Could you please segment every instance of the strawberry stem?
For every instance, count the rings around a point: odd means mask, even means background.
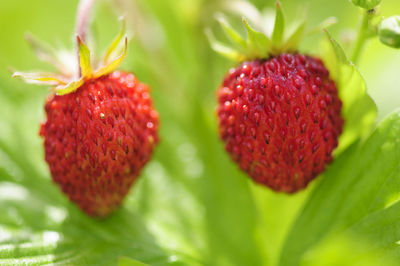
[[[76,24],[76,32],[79,37],[85,42],[89,23],[89,16],[95,1],[96,0],[80,0],[78,7],[78,10]]]
[[[356,65],[360,57],[361,52],[363,49],[365,45],[367,40],[371,37],[370,30],[370,22],[373,17],[375,13],[375,9],[372,9],[365,12],[363,12],[363,15],[361,19],[359,27],[355,44],[352,56],[351,57],[351,61]]]
[[[89,16],[94,4],[95,0],[80,0],[78,7],[76,22],[76,33],[77,35],[83,43],[86,42],[87,30],[88,32],[89,24]],[[79,78],[82,74],[82,70],[80,66],[80,54],[79,49],[80,45],[78,41],[76,45],[77,55],[78,72]]]

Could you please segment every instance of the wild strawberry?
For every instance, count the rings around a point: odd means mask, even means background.
[[[218,44],[212,39],[213,47],[227,55],[244,62],[229,71],[218,91],[218,113],[220,135],[231,158],[239,164],[240,169],[248,173],[255,182],[265,185],[276,191],[292,193],[304,188],[312,180],[325,169],[326,164],[332,161],[332,152],[338,144],[338,138],[342,130],[341,103],[335,82],[329,77],[329,72],[320,59],[298,53],[295,48],[303,29],[302,24],[284,43],[282,25],[283,17],[278,2],[276,20],[272,40],[265,35],[252,29],[244,19],[248,34],[247,41],[243,40],[227,23],[224,19],[219,20],[227,33],[242,49],[238,52]]]
[[[83,210],[90,215],[102,217],[107,215],[118,207],[150,157],[157,141],[158,114],[153,107],[148,87],[140,82],[133,74],[124,72],[114,71],[126,54],[127,48],[127,41],[126,36],[123,52],[116,60],[110,60],[109,55],[113,54],[123,38],[122,31],[108,51],[100,66],[96,70],[92,69],[89,50],[78,36],[78,42],[80,65],[80,75],[75,78],[68,75],[64,68],[60,69],[65,74],[61,76],[45,74],[29,74],[17,73],[13,75],[22,77],[29,81],[45,83],[53,85],[55,94],[51,94],[46,101],[45,108],[48,120],[41,126],[40,134],[44,139],[45,157],[50,169],[54,182],[58,184],[64,193]]]

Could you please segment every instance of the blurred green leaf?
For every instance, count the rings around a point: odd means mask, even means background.
[[[364,137],[369,134],[371,128],[374,124],[377,112],[376,106],[374,102],[367,92],[365,81],[353,63],[349,61],[340,45],[326,32],[330,45],[325,44],[323,55],[325,64],[330,71],[331,76],[336,82],[339,91],[339,95],[343,103],[342,112],[345,122],[343,132],[339,140],[339,146],[336,151],[337,152],[341,151],[359,138]]]
[[[399,206],[400,174],[399,168],[400,162],[400,142],[398,137],[400,133],[400,113],[396,112],[381,122],[372,135],[363,143],[354,144],[341,154],[324,175],[323,179],[310,196],[301,214],[294,224],[286,240],[281,256],[281,265],[295,265],[304,260],[306,265],[328,265],[333,262],[344,261],[346,265],[354,265],[350,262],[362,262],[366,265],[391,265],[394,259],[398,259],[400,252],[397,242],[400,238],[400,232],[398,222],[400,218]],[[331,251],[333,256],[324,256]],[[342,247],[348,247],[344,252]],[[330,261],[325,259],[331,257]]]
[[[122,257],[119,259],[118,266],[145,266],[149,264],[145,264],[136,260],[126,257]]]

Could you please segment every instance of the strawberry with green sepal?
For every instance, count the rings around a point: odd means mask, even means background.
[[[279,2],[277,2],[275,24],[271,36],[255,30],[243,19],[247,34],[247,40],[243,39],[224,19],[220,19],[220,23],[234,44],[235,48],[219,43],[209,34],[212,47],[217,51],[230,58],[240,62],[238,66],[229,71],[218,91],[218,113],[220,135],[231,158],[256,182],[267,186],[276,191],[292,193],[305,188],[309,182],[319,175],[332,160],[332,152],[338,144],[338,139],[342,131],[343,121],[341,114],[342,103],[338,95],[337,84],[330,77],[328,70],[319,58],[299,53],[297,47],[304,33],[304,22],[300,23],[290,36],[285,35],[284,18]]]
[[[44,140],[45,158],[49,166],[54,182],[58,184],[64,193],[84,211],[91,216],[105,217],[118,207],[139,175],[141,170],[150,158],[154,148],[158,141],[157,131],[158,123],[158,114],[153,106],[148,86],[142,83],[131,73],[115,70],[123,60],[127,52],[127,39],[124,35],[125,26],[122,31],[112,43],[104,56],[94,69],[90,51],[82,39],[85,34],[77,35],[77,44],[79,55],[78,69],[67,69],[61,61],[53,57],[34,42],[36,50],[42,58],[57,64],[61,74],[37,73],[15,73],[14,77],[20,77],[31,83],[47,84],[53,86],[52,92],[46,100],[45,107],[47,119],[41,126],[40,133]]]

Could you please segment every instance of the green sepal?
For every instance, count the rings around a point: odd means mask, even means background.
[[[86,79],[91,78],[93,73],[93,69],[91,64],[90,51],[89,49],[84,43],[81,39],[80,36],[77,36],[77,40],[79,53],[79,57],[80,69],[81,77],[88,78]]]
[[[281,10],[281,5],[279,1],[277,1],[276,6],[276,13],[274,27],[272,35],[272,39],[274,43],[274,45],[279,47],[282,43],[284,35],[284,31],[285,21],[282,9]]]
[[[97,70],[96,71],[93,76],[95,78],[106,75],[106,74],[110,73],[116,69],[122,62],[126,56],[127,52],[128,44],[128,40],[127,36],[125,36],[124,41],[124,48],[121,55],[120,54],[117,58],[110,62],[106,61],[108,62],[103,66],[101,67]]]
[[[245,18],[241,18],[246,28],[247,32],[247,45],[248,49],[247,51],[248,57],[253,58],[265,58],[269,56],[269,52],[272,44],[271,40],[264,34],[255,30],[250,26]]]
[[[19,78],[23,79],[26,83],[44,85],[50,85],[52,86],[57,85],[61,85],[59,84],[65,85],[66,83],[67,82],[63,81],[61,77],[53,73],[48,73],[40,72],[36,73],[18,72],[14,72],[12,76],[14,78]]]
[[[376,6],[380,4],[381,0],[351,0],[351,2],[355,5],[368,10],[375,8]]]
[[[381,42],[388,46],[395,48],[400,48],[400,16],[393,16],[383,20],[379,23],[378,30],[378,35]]]
[[[245,59],[245,56],[233,48],[226,45],[218,41],[217,41],[215,37],[210,29],[205,29],[205,33],[208,39],[212,49],[218,53],[234,61],[241,61]]]
[[[85,81],[84,78],[79,78],[81,79],[72,81],[66,85],[64,86],[61,85],[56,87],[54,90],[57,95],[63,95],[71,93],[75,91],[84,84]]]
[[[216,16],[217,20],[223,29],[226,34],[234,44],[236,44],[239,48],[244,50],[247,48],[247,44],[246,42],[238,32],[230,25],[226,19],[222,14],[219,14]]]
[[[113,40],[111,44],[108,48],[104,57],[103,58],[103,63],[106,64],[109,62],[111,56],[114,54],[118,47],[121,41],[124,37],[126,34],[126,23],[124,19],[122,19],[122,26],[120,31],[116,38]]]
[[[79,36],[76,36],[79,59],[79,74],[76,65],[70,66],[69,68],[64,64],[62,64],[63,60],[61,60],[65,54],[60,53],[56,53],[48,46],[42,44],[31,36],[28,36],[28,40],[31,44],[37,54],[41,59],[54,65],[59,69],[60,74],[48,73],[31,73],[15,72],[12,77],[22,78],[25,82],[30,83],[49,85],[52,86],[52,91],[58,95],[63,95],[74,92],[88,80],[98,78],[114,71],[122,62],[126,56],[128,45],[128,40],[125,34],[126,28],[124,21],[120,32],[106,51],[105,55],[100,60],[96,60],[97,64],[93,67],[91,60],[91,53],[88,47]],[[72,57],[67,58],[77,58],[76,54],[71,54]]]
[[[68,68],[63,62],[60,58],[60,54],[56,52],[54,48],[28,33],[28,34],[25,35],[25,38],[28,43],[31,47],[38,58],[42,61],[50,64],[54,66],[62,75],[67,76],[71,76],[73,75],[72,71],[68,71]]]
[[[316,26],[308,30],[306,34],[309,35],[316,33],[318,33],[337,23],[338,21],[336,17],[329,17],[327,18]]]
[[[339,63],[346,64],[351,64],[349,60],[347,58],[344,51],[336,40],[331,36],[327,30],[324,30],[325,33],[329,41],[332,46],[333,50],[335,53],[337,60],[338,58]]]
[[[242,20],[247,33],[247,38],[245,38],[234,29],[231,26],[227,21],[224,16],[220,15],[216,16],[219,23],[227,35],[234,45],[226,45],[218,41],[212,34],[211,30],[207,29],[205,33],[210,41],[212,49],[226,57],[235,61],[241,61],[257,59],[268,59],[269,57],[278,55],[286,52],[291,53],[297,52],[297,48],[303,36],[307,34],[305,19],[301,20],[294,29],[294,31],[289,35],[285,33],[285,21],[283,11],[278,0],[276,3],[276,12],[274,28],[272,33],[270,36],[264,32],[258,30],[249,25],[247,19],[243,17]],[[262,18],[261,13],[256,16]]]
[[[285,43],[283,50],[291,51],[295,51],[303,37],[305,32],[306,21],[304,19],[297,27]]]

